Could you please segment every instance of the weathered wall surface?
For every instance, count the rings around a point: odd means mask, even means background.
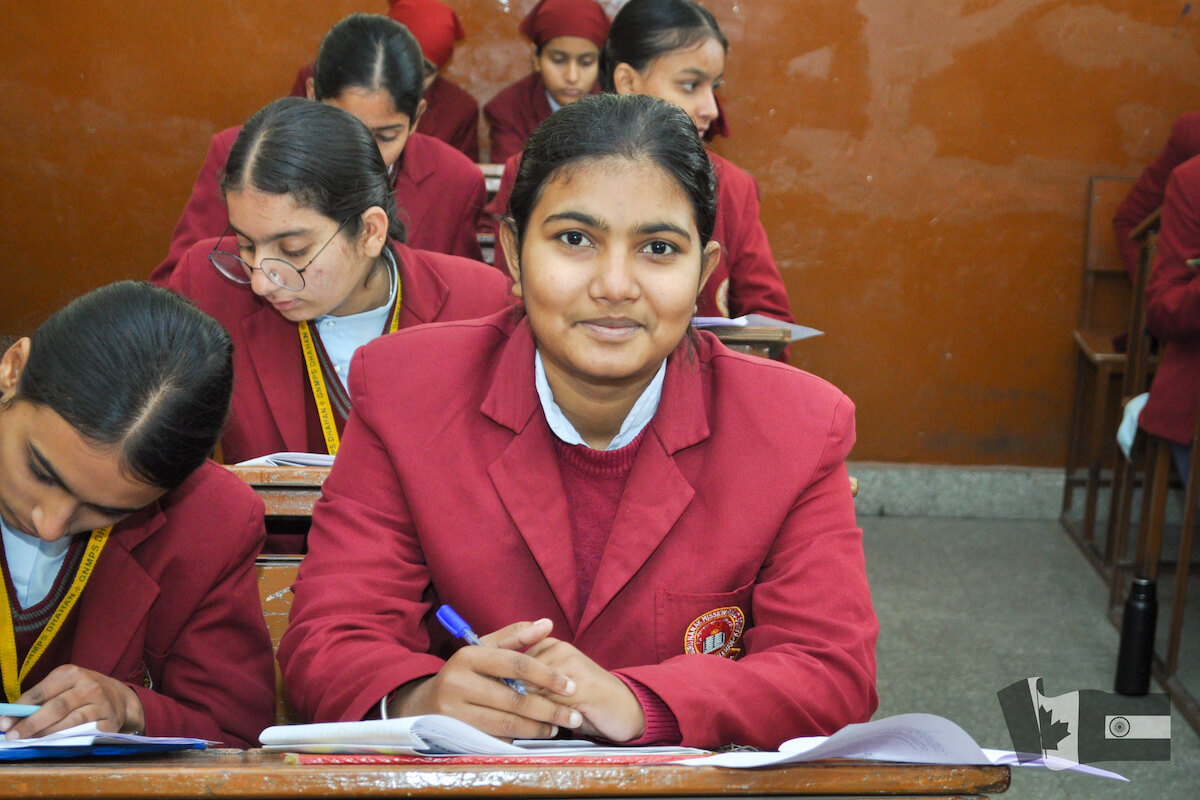
[[[1033,0],[706,0],[732,43],[723,95],[734,133],[715,148],[759,178],[765,223],[799,319],[829,334],[795,348],[794,363],[833,380],[859,403],[858,459],[936,463],[1054,465],[1063,461],[1072,365],[1069,332],[1077,316],[1088,176],[1137,174],[1163,144],[1174,116],[1198,105],[1200,20],[1181,3]],[[23,333],[69,297],[108,280],[145,276],[161,257],[210,137],[289,89],[297,67],[311,60],[323,32],[346,12],[386,10],[383,0],[115,2],[34,3],[2,0],[8,45],[0,55],[0,206],[5,224],[0,239],[0,331]],[[482,100],[527,71],[529,49],[515,28],[534,0],[450,0],[469,29],[447,72]]]

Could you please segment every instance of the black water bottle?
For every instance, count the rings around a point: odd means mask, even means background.
[[[1152,579],[1134,577],[1128,598],[1125,603],[1119,648],[1115,684],[1115,692],[1126,695],[1145,695],[1149,689],[1154,646],[1157,611],[1156,582]]]

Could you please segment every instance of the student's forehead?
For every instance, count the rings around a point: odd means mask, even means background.
[[[544,182],[538,203],[538,210],[546,215],[556,213],[565,205],[583,208],[600,206],[604,202],[610,202],[613,198],[590,193],[609,185],[623,184],[635,180],[639,190],[636,194],[644,196],[654,195],[665,201],[677,199],[690,211],[689,197],[682,184],[669,170],[648,158],[630,158],[609,155],[575,161],[561,167]]]

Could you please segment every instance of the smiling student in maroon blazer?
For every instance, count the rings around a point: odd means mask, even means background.
[[[31,337],[19,339],[0,357],[0,523],[4,574],[0,586],[0,673],[7,702],[42,706],[24,720],[0,716],[0,729],[9,738],[36,736],[95,721],[101,730],[205,738],[233,747],[251,747],[274,714],[274,665],[257,593],[254,560],[264,542],[263,503],[244,482],[207,460],[227,414],[233,379],[230,338],[219,324],[173,293],[144,283],[122,282],[91,291],[51,316]]]
[[[874,645],[877,632],[845,462],[854,440],[853,404],[829,383],[788,366],[729,351],[710,334],[689,329],[693,306],[722,257],[713,239],[715,176],[694,124],[680,108],[650,97],[595,95],[559,109],[532,135],[526,148],[501,237],[523,306],[478,320],[421,327],[370,343],[358,352],[351,370],[352,419],[317,508],[279,656],[293,703],[316,721],[442,712],[506,738],[550,737],[560,730],[620,742],[715,746],[735,742],[771,748],[793,736],[824,734],[869,717],[876,707]],[[455,645],[432,617],[441,602],[453,606],[492,647]],[[520,696],[498,679],[521,679],[529,692]]]
[[[438,139],[413,131],[429,102],[422,97],[423,61],[417,41],[402,25],[382,15],[352,14],[334,25],[324,38],[314,71],[306,86],[306,97],[344,109],[362,121],[371,131],[387,165],[398,209],[409,233],[411,247],[480,260],[482,256],[475,233],[487,195],[482,174],[473,161]],[[214,135],[191,195],[176,226],[166,259],[153,272],[150,280],[164,285],[184,252],[199,240],[221,235],[230,221],[219,184],[232,145],[242,127],[236,126]]]
[[[273,102],[249,119],[231,148],[221,187],[230,218],[226,236],[197,243],[184,255],[168,284],[219,320],[234,338],[236,379],[229,423],[221,441],[224,459],[235,462],[279,451],[334,453],[350,407],[346,387],[351,357],[357,347],[383,334],[420,323],[471,318],[491,313],[510,304],[509,279],[479,261],[407,248],[383,160],[369,130],[353,116],[331,105],[290,97]]]
[[[608,35],[609,21],[602,7],[594,0],[539,0],[522,21],[519,29],[535,46],[532,73],[498,92],[483,108],[490,129],[490,161],[502,163],[523,149],[525,141],[535,128],[556,109],[597,91],[599,53]]]

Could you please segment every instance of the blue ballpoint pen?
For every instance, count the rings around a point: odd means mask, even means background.
[[[454,636],[463,640],[471,645],[485,646],[467,623],[448,605],[442,604],[435,613],[439,622]],[[518,679],[503,678],[504,683],[521,695],[526,695],[527,691],[522,681]]]

